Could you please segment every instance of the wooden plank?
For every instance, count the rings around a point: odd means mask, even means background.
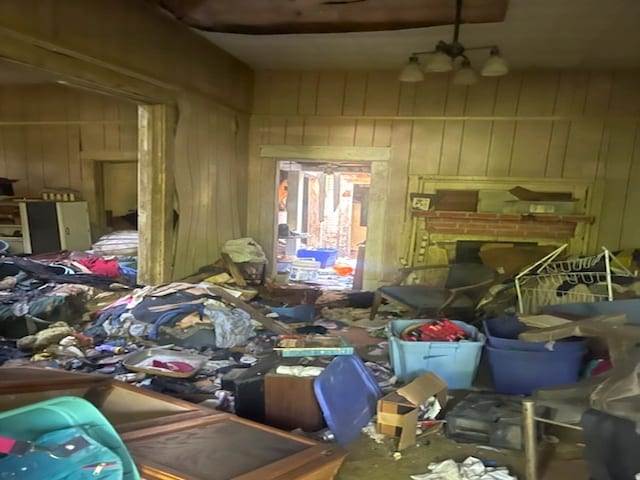
[[[44,170],[42,136],[42,127],[38,126],[30,126],[26,128],[26,140],[25,149],[27,164],[27,175],[25,180],[27,181],[29,195],[36,198],[41,198],[42,189],[44,185]]]
[[[640,203],[640,190],[635,186],[640,184],[640,148],[638,148],[640,144],[640,126],[636,121],[635,126],[635,131],[633,151],[633,156],[631,160],[631,165],[629,170],[624,207],[624,215],[622,223],[619,248],[637,248],[638,242],[638,238],[640,238],[640,224],[637,220],[637,210]]]
[[[515,115],[517,110],[523,81],[523,74],[520,72],[510,72],[509,75],[505,76],[499,78],[493,114],[497,116]]]
[[[448,91],[445,103],[445,115],[449,116],[454,115],[463,115],[465,110],[468,91],[469,91],[469,87],[456,85],[450,85]]]
[[[271,117],[269,123],[269,131],[268,142],[271,144],[281,144],[285,143],[286,131],[286,118],[280,117]]]
[[[386,224],[395,226],[396,231],[400,234],[400,225],[407,207],[407,192],[413,122],[407,121],[392,122],[392,140],[393,148],[391,161],[393,165],[389,172],[389,186],[386,201],[387,211]],[[392,235],[386,234],[386,230],[380,230],[376,232],[368,229],[367,242],[373,235],[380,235],[384,237],[382,250],[385,261],[382,276],[382,280],[392,280],[397,274],[399,260],[402,255],[401,247],[404,236],[402,234]]]
[[[400,93],[398,109],[398,115],[414,115],[414,108],[416,93],[416,83],[409,83],[403,82],[400,87]]]
[[[549,115],[553,113],[558,90],[559,76],[557,72],[545,71],[529,71],[524,75],[518,103],[517,114],[520,116],[543,115]]]
[[[28,196],[29,194],[27,153],[26,148],[26,129],[23,127],[2,127],[4,142],[4,150],[6,165],[7,178],[16,179],[19,181],[14,184],[14,190],[17,196]]]
[[[445,121],[437,121],[425,120],[423,121],[415,121],[414,123],[411,147],[410,152],[410,174],[437,174],[440,162],[440,157],[442,146]]]
[[[585,102],[584,115],[605,115],[608,111],[612,85],[613,81],[613,75],[609,72],[590,72],[589,76],[588,87]]]
[[[104,144],[106,150],[120,150],[119,125],[116,123],[112,124],[104,124]],[[117,122],[119,119],[119,102],[110,97],[103,97],[103,118],[108,121],[113,121]]]
[[[317,114],[322,115],[340,115],[343,111],[343,107],[345,91],[345,72],[321,72],[319,76],[318,83]]]
[[[237,286],[244,287],[247,285],[246,281],[237,265],[236,265],[228,254],[223,252],[220,254],[225,267],[230,274],[234,281]]]
[[[304,121],[303,117],[290,117],[286,119],[286,126],[285,143],[291,145],[299,145],[303,144],[304,126]]]
[[[302,72],[300,75],[300,80],[298,104],[298,113],[304,115],[312,115],[317,113],[317,108],[318,72]]]
[[[509,174],[513,176],[528,177],[543,177],[545,174],[545,169],[548,149],[551,133],[552,122],[519,121],[516,125],[512,159],[510,167]]]
[[[431,75],[426,75],[424,82],[420,82],[416,86],[414,113],[416,115],[440,115],[444,114],[448,90],[450,86],[448,75],[433,74]]]
[[[569,134],[566,157],[563,173],[563,177],[568,178],[586,178],[591,179],[595,178],[599,160],[599,154],[604,126],[602,120],[580,120],[572,122]]]
[[[613,249],[620,248],[624,224],[631,222],[635,222],[637,206],[633,207],[630,211],[626,209],[627,205],[628,188],[635,188],[630,183],[632,163],[636,138],[637,123],[630,121],[614,121],[605,125],[609,135],[608,152],[602,160],[605,166],[604,175],[605,179],[604,192],[604,198],[602,209],[606,214],[601,216],[597,236],[599,245],[603,245]]]
[[[364,289],[369,290],[376,289],[381,283],[385,270],[385,265],[390,264],[390,259],[384,259],[384,233],[388,228],[386,212],[386,200],[390,186],[389,178],[389,162],[376,161],[371,163],[371,184],[369,196],[369,205],[368,226],[369,232],[379,232],[380,234],[369,235],[367,239],[367,246],[365,256],[365,264],[369,266],[364,271]]]
[[[545,176],[554,178],[562,176],[567,149],[568,139],[571,121],[553,121],[552,126],[551,135],[546,163]]]
[[[256,114],[269,114],[270,112],[272,92],[271,89],[271,84],[272,72],[268,71],[260,70],[255,72],[254,78],[253,111]]]
[[[480,81],[471,88],[468,89],[465,108],[465,115],[479,115],[484,116],[493,114],[497,98],[497,90],[499,81],[498,77],[481,77]]]
[[[271,72],[271,88],[269,92],[269,113],[274,114],[285,115],[296,114],[298,110],[298,104],[300,93],[300,76],[298,72],[285,71],[283,72]]]
[[[640,74],[636,71],[616,71],[613,75],[613,85],[611,91],[609,111],[616,114],[627,114],[636,115],[640,114],[640,93],[638,89],[640,82]]]
[[[110,150],[82,150],[79,154],[79,158],[82,160],[115,161],[116,162],[121,161],[128,162],[138,160],[138,154],[137,150],[128,151]]]
[[[508,176],[513,155],[513,147],[516,125],[516,121],[495,121],[493,124],[489,150],[486,174],[489,176]]]
[[[173,148],[172,136],[174,120],[163,104],[153,106],[145,106],[140,109],[140,157],[138,202],[140,207],[138,220],[139,228],[138,277],[140,283],[155,284],[168,281],[171,273],[169,268],[173,242],[172,232],[173,228]]]
[[[464,128],[464,122],[460,121],[446,121],[444,128],[441,155],[438,173],[440,175],[457,175],[459,171],[459,167],[461,146]]]
[[[304,124],[304,130],[303,141],[304,145],[329,145],[329,126],[331,121],[328,119],[316,117],[306,117]]]
[[[66,188],[73,188],[69,177],[68,164],[67,135],[67,127],[63,126],[52,126],[42,129],[41,136],[44,154],[43,159],[44,180],[43,187]]]
[[[391,149],[384,147],[354,147],[332,146],[304,146],[282,145],[267,145],[259,147],[259,153],[260,157],[283,159],[289,158],[294,159],[325,160],[366,161],[386,161],[390,159]]]
[[[337,146],[354,146],[356,123],[354,120],[346,119],[336,119],[331,122],[329,130],[329,144]]]
[[[465,122],[461,148],[460,161],[458,172],[461,175],[486,175],[493,122],[469,120]]]
[[[360,119],[356,121],[356,127],[354,143],[357,146],[373,146],[373,137],[374,133],[375,121],[371,120]]]
[[[392,122],[388,120],[376,120],[374,125],[373,144],[376,147],[382,147],[391,146],[391,130]]]
[[[560,76],[554,110],[554,114],[559,115],[582,115],[584,111],[584,107],[588,88],[588,76],[587,72],[561,71]]]
[[[397,73],[394,71],[374,71],[369,73],[368,77],[365,101],[365,107],[364,111],[365,115],[396,115],[398,110],[399,94],[400,82],[397,81]]]
[[[351,71],[346,74],[344,99],[343,104],[343,115],[361,115],[364,113],[365,97],[367,89],[367,72]]]

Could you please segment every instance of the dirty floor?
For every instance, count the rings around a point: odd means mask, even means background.
[[[340,480],[395,480],[410,479],[411,474],[425,473],[430,462],[442,461],[451,458],[461,462],[468,456],[474,456],[483,460],[495,461],[497,465],[509,467],[510,471],[520,479],[524,479],[524,456],[522,452],[503,449],[496,451],[468,444],[459,444],[448,439],[442,434],[434,434],[417,441],[419,446],[411,447],[402,452],[402,458],[398,460],[393,459],[394,447],[391,441],[379,445],[364,435],[348,447],[349,454],[335,479]],[[558,444],[554,450],[552,462],[547,466],[543,480],[587,479],[588,475],[584,463],[580,460],[582,453],[580,447],[572,442]]]

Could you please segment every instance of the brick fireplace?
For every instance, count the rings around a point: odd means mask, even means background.
[[[424,217],[426,224],[426,230],[432,235],[444,236],[452,235],[456,236],[463,235],[467,238],[475,235],[483,238],[488,237],[511,239],[529,239],[570,240],[576,236],[578,227],[582,224],[591,224],[595,217],[584,215],[523,214],[463,212],[430,210],[422,212],[413,210],[413,215],[417,217]]]

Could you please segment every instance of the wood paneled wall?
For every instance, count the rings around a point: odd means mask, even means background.
[[[53,84],[19,86],[0,85],[0,176],[20,180],[14,184],[16,195],[39,198],[43,188],[71,188],[83,192],[81,153],[91,151],[110,152],[137,151],[137,104],[107,96]]]
[[[213,263],[219,259],[221,246],[228,240],[241,237],[245,226],[241,224],[245,217],[247,184],[246,180],[248,132],[248,116],[234,114],[226,109],[194,99],[185,98],[181,105],[176,141],[175,179],[179,217],[174,272],[174,277],[181,278],[195,272],[203,265]]]
[[[176,203],[180,216],[177,232],[160,231],[167,239],[161,252],[145,252],[156,257],[173,257],[174,272],[151,281],[182,277],[217,259],[222,241],[241,235],[239,225],[245,225],[247,199],[245,179],[247,170],[249,116],[252,106],[253,74],[250,68],[171,17],[149,2],[125,0],[25,0],[20,2],[0,1],[0,56],[37,67],[61,76],[71,84],[95,85],[108,91],[119,92],[147,103],[167,104],[177,119],[177,128],[166,132],[169,159],[175,167]],[[82,136],[83,142],[101,142],[99,128],[95,127]],[[164,228],[164,222],[151,222],[153,230],[159,224]],[[173,244],[175,250],[168,253],[167,246]]]
[[[640,71],[544,71],[511,72],[503,78],[482,78],[477,85],[469,87],[453,86],[447,75],[428,75],[425,83],[402,84],[396,80],[397,72],[383,71],[357,72],[297,72],[265,71],[256,73],[251,144],[250,170],[269,184],[273,160],[258,157],[258,145],[269,144],[356,146],[392,146],[391,173],[387,190],[387,222],[389,229],[385,234],[385,248],[390,272],[402,256],[402,221],[405,212],[408,174],[478,176],[480,186],[483,177],[571,178],[604,181],[603,215],[598,224],[598,242],[611,248],[640,246],[640,223],[634,218],[640,194],[636,186],[640,181]],[[272,221],[272,202],[268,187],[257,187],[263,190],[250,205],[248,231],[270,246],[262,223]]]

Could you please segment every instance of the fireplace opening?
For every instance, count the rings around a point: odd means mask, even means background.
[[[483,246],[487,244],[502,244],[511,245],[519,247],[529,246],[536,246],[539,244],[535,242],[494,241],[457,240],[455,247],[455,254],[454,263],[483,263],[480,255],[480,251]]]

